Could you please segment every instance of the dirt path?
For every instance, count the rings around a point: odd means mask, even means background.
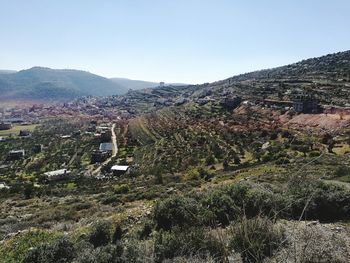
[[[117,144],[117,140],[115,132],[115,126],[117,125],[113,124],[111,130],[112,135],[111,138],[113,145],[112,155],[111,158],[115,157],[117,155],[118,149]]]

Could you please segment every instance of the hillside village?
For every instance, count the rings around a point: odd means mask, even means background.
[[[350,108],[350,50],[274,69],[249,73],[213,83],[185,86],[173,86],[161,85],[157,88],[131,91],[124,95],[102,97],[88,96],[48,105],[39,103],[29,106],[8,106],[0,108],[0,216],[0,262],[31,262],[31,258],[61,246],[67,255],[67,262],[84,262],[84,258],[76,258],[69,247],[81,255],[90,254],[97,258],[108,253],[120,253],[121,262],[139,262],[135,258],[150,257],[145,262],[163,262],[177,258],[192,258],[193,250],[198,251],[199,262],[277,262],[282,259],[295,262],[346,262],[350,255]],[[250,227],[262,237],[253,249],[242,238],[251,236]],[[317,240],[326,240],[320,247]],[[266,245],[265,238],[274,241]],[[316,241],[308,242],[310,235]]]

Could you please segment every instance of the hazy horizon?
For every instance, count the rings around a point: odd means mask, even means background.
[[[59,69],[74,69],[86,71],[109,78],[114,77],[156,82],[196,84],[215,81],[251,71],[281,66],[312,57],[316,57],[349,49],[350,37],[346,34],[350,21],[347,11],[350,7],[350,2],[343,0],[329,2],[312,0],[307,2],[299,0],[288,3],[272,0],[263,3],[255,1],[232,1],[224,0],[214,1],[182,0],[174,2],[166,1],[124,1],[110,2],[92,1],[25,1],[15,0],[10,2],[1,0],[0,27],[2,34],[0,62],[0,68],[6,70],[22,70],[37,66]]]

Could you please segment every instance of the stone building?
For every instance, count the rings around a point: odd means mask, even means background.
[[[313,97],[315,96],[304,94],[305,93],[300,93],[293,96],[293,108],[295,112],[300,113],[319,113],[322,111],[320,106],[319,105],[317,99]]]

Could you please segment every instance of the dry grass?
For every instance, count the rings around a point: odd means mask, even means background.
[[[289,244],[283,248],[273,257],[267,260],[266,262],[271,263],[279,262],[294,263],[326,262],[343,263],[347,263],[350,257],[350,237],[349,228],[344,225],[336,224],[321,224],[317,222],[284,222],[282,223],[286,228],[286,237],[287,235],[286,244]]]

